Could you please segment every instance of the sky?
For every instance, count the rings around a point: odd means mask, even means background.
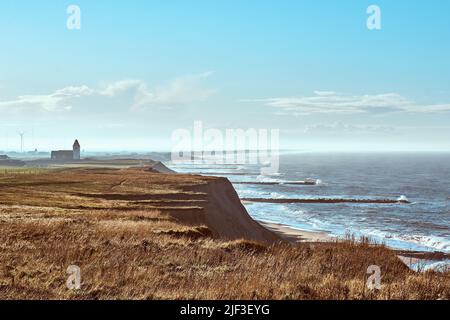
[[[79,139],[84,151],[170,151],[173,145],[172,134],[179,129],[193,130],[195,121],[201,121],[205,129],[279,129],[281,148],[308,151],[450,151],[450,2],[446,0],[422,1],[349,0],[345,1],[323,0],[310,1],[202,0],[143,0],[117,1],[1,0],[0,5],[0,150],[20,150],[20,132],[24,132],[25,150],[46,150],[70,148],[74,139]],[[369,5],[377,5],[380,9],[381,29],[371,30],[367,27]],[[66,22],[73,17],[66,10],[71,4],[80,8],[80,29],[69,29]]]

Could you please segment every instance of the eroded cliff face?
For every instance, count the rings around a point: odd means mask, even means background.
[[[206,194],[206,202],[204,208],[204,215],[205,223],[210,229],[214,237],[226,239],[243,239],[256,241],[270,244],[282,241],[280,237],[271,231],[268,230],[252,219],[241,202],[234,188],[228,179],[224,178],[217,178],[205,184],[194,188],[198,191]]]

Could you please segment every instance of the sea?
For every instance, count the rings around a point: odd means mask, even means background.
[[[373,242],[382,243],[394,249],[421,251],[437,251],[450,253],[450,153],[330,153],[284,152],[279,156],[279,170],[269,175],[261,175],[261,165],[256,164],[236,163],[217,164],[210,161],[190,163],[168,163],[169,167],[178,172],[210,175],[227,177],[233,184],[240,198],[265,199],[290,199],[405,200],[410,202],[378,203],[361,203],[355,202],[333,203],[273,203],[245,202],[246,209],[255,220],[282,224],[302,230],[325,232],[334,237],[361,236],[370,238]],[[315,184],[297,184],[304,180],[315,181]]]

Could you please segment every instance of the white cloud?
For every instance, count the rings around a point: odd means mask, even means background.
[[[91,88],[85,85],[79,86],[71,86],[59,89],[52,93],[40,95],[26,95],[20,96],[13,100],[0,101],[0,109],[4,112],[10,111],[15,112],[28,111],[51,112],[59,112],[72,110],[73,102],[79,98],[91,96],[107,98],[112,98],[120,96],[122,94],[130,94],[132,99],[129,103],[129,109],[140,110],[156,106],[169,107],[178,106],[194,102],[205,100],[214,94],[216,90],[204,88],[201,82],[212,74],[208,72],[202,74],[180,77],[170,81],[167,85],[155,87],[152,91],[145,82],[140,80],[123,80],[108,84],[101,88]]]
[[[390,126],[368,125],[358,125],[348,124],[341,122],[336,122],[329,124],[318,124],[310,125],[306,126],[303,132],[308,134],[321,133],[356,133],[389,133],[394,132],[397,128]]]
[[[212,74],[211,72],[202,73],[202,74],[180,77],[175,79],[166,85],[155,88],[152,92],[148,88],[146,84],[142,83],[137,87],[134,108],[137,109],[141,109],[154,106],[163,106],[180,105],[193,102],[205,100],[216,93],[216,90],[204,88],[201,84],[201,82]]]
[[[411,112],[415,113],[432,112],[441,112],[450,111],[450,104],[425,105],[421,105],[407,98],[395,93],[391,93],[372,95],[345,95],[330,91],[315,91],[313,96],[299,97],[285,97],[262,99],[242,100],[248,102],[262,102],[266,105],[276,108],[284,113],[296,115],[325,114],[352,114],[372,112]]]
[[[143,82],[139,80],[121,80],[108,85],[103,89],[98,92],[101,95],[108,96],[112,97],[129,90],[134,89],[140,86]]]
[[[67,111],[71,109],[70,100],[79,97],[94,94],[93,90],[86,86],[70,86],[57,90],[53,93],[45,95],[23,95],[14,100],[4,101],[0,101],[0,109],[3,111],[20,111],[32,109],[51,112],[60,111]]]
[[[450,111],[450,104],[437,104],[435,105],[430,105],[426,106],[422,112],[445,112]]]

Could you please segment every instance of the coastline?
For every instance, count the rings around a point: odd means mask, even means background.
[[[307,243],[331,243],[339,241],[343,241],[343,239],[339,237],[333,236],[324,231],[313,231],[296,228],[285,224],[260,220],[251,217],[256,224],[271,232],[280,238],[292,244]],[[403,264],[416,271],[424,266],[431,265],[437,262],[444,262],[448,266],[450,259],[450,253],[447,253],[439,251],[420,251],[387,247],[389,249],[396,254]],[[240,198],[241,204],[245,207],[246,204],[254,202],[255,199]],[[269,202],[286,201],[285,199],[262,199],[262,202]],[[384,200],[380,203],[398,203],[398,200]]]
[[[309,242],[331,242],[335,240],[335,238],[324,232],[316,231],[318,232],[298,229],[282,224],[267,222],[259,220],[255,220],[260,224],[267,229],[277,234],[282,238],[292,243]]]
[[[285,299],[300,300],[343,299],[342,288],[346,288],[346,299],[438,299],[449,293],[448,273],[426,273],[414,272],[389,249],[355,243],[343,244],[322,232],[311,232],[277,224],[259,223],[249,215],[230,182],[226,178],[154,173],[145,166],[125,169],[73,168],[41,172],[17,175],[5,173],[1,178],[0,207],[4,223],[0,224],[1,238],[7,244],[14,242],[21,245],[6,245],[0,257],[8,269],[0,274],[0,280],[4,288],[0,292],[0,298],[15,299],[81,299],[85,300],[114,299],[187,299],[278,300]],[[61,269],[53,267],[61,262],[74,263],[73,256],[85,272],[86,285],[82,293],[74,293],[53,283],[62,276]],[[365,274],[368,265],[379,265],[390,288],[372,293],[364,289],[366,282]],[[37,263],[47,272],[35,273]],[[21,193],[16,192],[25,182],[27,186]],[[299,289],[298,279],[307,279]],[[81,244],[74,248],[73,241]],[[289,245],[289,241],[302,243]],[[205,287],[205,274],[209,283]],[[106,271],[105,266],[114,266]]]
[[[265,228],[275,233],[282,238],[294,244],[299,243],[310,243],[333,242],[339,239],[324,232],[316,231],[309,231],[295,228],[282,224],[257,220],[256,221]],[[426,265],[426,262],[436,262],[450,260],[450,254],[437,251],[433,252],[428,252],[408,250],[404,250],[389,248],[394,251],[400,260],[406,265],[411,268],[412,264],[419,265],[422,263]]]

